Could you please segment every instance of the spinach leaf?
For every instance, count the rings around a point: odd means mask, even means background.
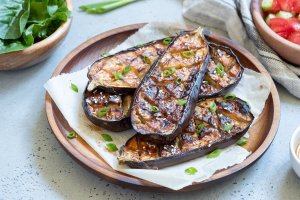
[[[19,51],[24,49],[28,46],[25,45],[21,42],[17,40],[9,40],[3,41],[1,38],[0,40],[0,54],[16,51]]]
[[[29,0],[0,0],[0,39],[16,39],[20,37],[26,25],[29,15]]]

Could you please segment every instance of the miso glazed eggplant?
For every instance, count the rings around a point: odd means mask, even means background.
[[[219,95],[223,93],[230,88],[231,88],[239,82],[242,76],[244,69],[240,63],[237,57],[232,50],[228,47],[213,43],[209,41],[210,50],[210,54],[211,58],[201,87],[201,92],[198,98],[205,98]]]
[[[88,73],[88,77],[90,81],[88,85],[88,91],[91,91],[96,88],[100,88],[108,92],[118,94],[133,93],[140,83],[143,78],[150,68],[152,64],[156,62],[158,57],[164,52],[168,45],[172,40],[172,38],[164,38],[166,39],[151,42],[146,44],[135,47],[119,52],[119,53],[102,58],[93,63],[90,68]]]
[[[169,142],[181,133],[188,124],[197,101],[202,81],[208,64],[209,56],[208,46],[202,34],[202,30],[198,30],[187,32],[183,32],[174,38],[172,42],[162,56],[159,57],[157,62],[152,66],[135,92],[134,98],[131,109],[131,120],[133,128],[139,133],[147,136],[148,140],[160,142]]]
[[[128,140],[124,146],[120,148],[120,153],[118,157],[119,162],[127,164],[131,168],[159,169],[177,164],[200,157],[216,149],[228,146],[234,143],[246,133],[250,126],[254,118],[247,103],[238,98],[225,99],[224,97],[219,97],[215,98],[211,98],[198,102],[193,114],[193,116],[187,128],[178,136],[174,140],[167,144],[158,144],[148,140],[146,135],[137,134]]]
[[[132,95],[117,95],[108,93],[98,88],[99,89],[95,89],[90,93],[87,89],[84,93],[83,103],[82,101],[84,111],[88,119],[95,124],[104,128],[108,130],[117,132],[126,130],[131,128],[130,117],[130,105],[132,101]]]

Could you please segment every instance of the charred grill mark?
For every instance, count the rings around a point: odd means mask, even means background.
[[[118,158],[121,163],[124,162],[131,167],[136,168],[160,168],[172,165],[196,158],[212,151],[217,148],[228,146],[233,143],[243,135],[246,133],[254,118],[249,109],[245,109],[246,102],[236,98],[232,100],[226,100],[222,97],[218,97],[216,98],[211,98],[198,102],[191,120],[189,124],[183,133],[167,144],[159,144],[147,140],[145,136],[138,134],[129,139],[122,148]],[[210,106],[212,102],[215,102],[217,106],[216,112],[210,112]],[[229,124],[233,126],[229,129],[224,127]],[[226,105],[227,110],[222,106]],[[148,152],[150,148],[153,153],[149,152]]]

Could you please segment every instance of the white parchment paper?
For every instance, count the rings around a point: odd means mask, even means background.
[[[63,74],[50,79],[44,86],[72,128],[115,170],[164,186],[174,190],[178,190],[195,182],[200,182],[212,176],[218,170],[226,168],[242,162],[251,153],[236,144],[223,149],[219,157],[211,159],[205,157],[201,157],[184,163],[158,170],[140,169],[131,169],[125,165],[119,165],[117,159],[117,152],[113,153],[108,152],[105,147],[106,143],[101,137],[101,133],[111,134],[114,144],[116,144],[119,149],[129,138],[136,133],[132,130],[116,133],[97,127],[88,120],[85,115],[81,104],[83,92],[88,80],[86,75],[89,68],[69,74]],[[232,91],[240,98],[249,102],[253,114],[257,118],[264,108],[265,102],[270,92],[270,84],[265,76],[261,74],[245,68],[244,74],[240,82]],[[131,46],[144,43],[153,40],[173,35],[180,30],[179,26],[172,26],[159,23],[151,23],[141,29],[116,48],[109,53],[113,53],[127,48]],[[195,167],[199,171],[194,175],[188,175],[184,172],[187,167]],[[80,92],[76,93],[70,89],[71,82],[77,86]]]

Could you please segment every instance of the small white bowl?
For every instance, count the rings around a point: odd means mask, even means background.
[[[290,142],[290,159],[292,163],[292,166],[296,174],[300,177],[300,159],[296,154],[296,150],[297,148],[300,144],[300,127],[298,127],[294,132],[292,135]]]

